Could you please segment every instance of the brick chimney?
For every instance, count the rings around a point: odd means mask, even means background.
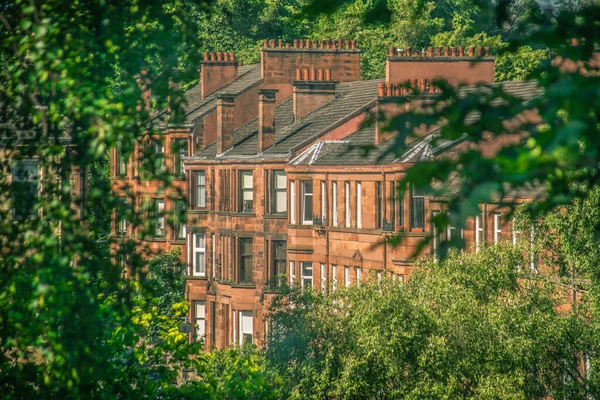
[[[335,96],[336,82],[331,81],[331,70],[327,69],[296,69],[296,80],[292,82],[293,88],[293,106],[294,120],[299,120],[322,105],[332,100]]]
[[[377,117],[375,125],[375,144],[377,145],[389,139],[395,135],[398,131],[384,131],[384,121],[388,121],[392,118],[404,113],[426,111],[427,105],[432,103],[434,97],[441,93],[440,89],[436,87],[433,79],[414,79],[404,83],[380,83],[378,87],[378,100],[375,107],[374,112]],[[417,127],[413,129],[412,135],[419,136],[429,133],[429,131],[423,127]],[[408,137],[407,143],[415,138],[413,137]],[[403,98],[405,102],[398,102],[399,98]]]
[[[236,79],[238,75],[237,69],[238,65],[233,52],[211,52],[209,53],[204,53],[201,65],[200,79],[201,83],[201,93],[203,98],[214,92]]]
[[[261,52],[261,73],[266,87],[279,90],[278,97],[279,102],[288,99],[293,93],[291,82],[295,80],[296,69],[329,69],[337,82],[347,82],[360,80],[360,51],[356,47],[356,41],[352,40],[295,40],[291,43],[285,43],[281,40],[265,40]]]
[[[216,110],[217,114],[217,155],[221,154],[233,146],[234,138],[234,102],[235,98],[231,95],[224,94],[217,97],[217,106]]]
[[[258,130],[259,146],[259,153],[274,145],[275,129],[275,121],[276,95],[279,90],[265,89],[259,90],[259,101],[258,122],[259,126]]]
[[[478,83],[493,83],[495,60],[490,54],[489,48],[476,47],[470,47],[466,49],[462,47],[453,48],[447,47],[440,48],[431,47],[419,51],[409,47],[402,49],[390,48],[386,64],[386,82],[405,82],[412,79],[444,79],[451,85],[465,84],[470,85]]]

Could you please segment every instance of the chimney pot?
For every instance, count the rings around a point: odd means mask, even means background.
[[[223,61],[223,52],[217,52],[217,61]]]
[[[469,57],[473,57],[474,55],[474,47],[472,46],[471,45],[468,49],[468,55]]]
[[[290,44],[288,43],[286,43],[285,46],[286,49],[289,49],[290,48]]]
[[[351,48],[350,41],[351,40],[346,40],[345,43],[345,47],[346,49],[350,49]]]
[[[408,56],[412,56],[412,48],[411,46],[407,46],[406,48],[405,46],[406,55]]]
[[[386,84],[386,96],[388,96],[388,97],[393,95],[393,83],[389,82],[387,83]]]
[[[320,49],[322,49],[326,48],[326,42],[325,40],[321,40],[320,43]]]
[[[578,46],[579,44],[579,42],[577,38],[572,38],[571,40],[571,44],[574,46]]]
[[[343,40],[339,39],[338,40],[338,49],[342,49],[343,47]]]
[[[428,47],[428,57],[432,58],[434,55],[434,48],[432,47]]]
[[[395,56],[396,51],[395,48],[396,47],[389,47],[388,52],[388,56],[391,57]]]
[[[456,57],[457,55],[457,49],[456,47],[452,47],[451,52],[452,50],[452,57]]]
[[[401,86],[397,83],[395,83],[394,86],[394,96],[400,96],[401,94]]]
[[[483,55],[483,48],[481,47],[477,47],[477,56],[480,57]]]
[[[356,49],[356,40],[351,40],[351,47],[352,49]]]
[[[205,61],[205,62],[209,60],[209,57],[208,52],[204,52],[203,55],[203,61]]]
[[[307,39],[305,42],[305,46],[306,48],[310,48],[311,47],[311,43],[310,40]]]
[[[278,46],[276,47],[281,48],[283,47],[283,41],[282,39],[278,39]]]
[[[301,69],[296,69],[296,79],[297,81],[302,80],[302,73]]]
[[[425,49],[422,49],[421,52],[421,57],[425,57],[426,55]]]
[[[450,56],[450,51],[448,46],[444,46],[443,50],[444,52],[444,57],[446,57]]]
[[[309,70],[307,69],[303,69],[302,78],[302,80],[307,81],[309,80]]]
[[[319,41],[317,40],[313,40],[313,45],[311,46],[315,49],[319,48]]]
[[[295,39],[293,41],[293,48],[298,48],[298,41],[299,40]]]
[[[264,40],[263,43],[263,48],[267,48],[268,46],[268,40]]]
[[[485,56],[488,57],[490,56],[490,48],[486,46],[487,47],[484,47]]]
[[[324,80],[327,81],[331,81],[331,69],[325,69],[324,74]]]
[[[459,46],[458,48],[458,52],[460,57],[464,57],[464,48],[463,46]]]
[[[215,61],[215,54],[214,52],[210,52],[210,61]]]
[[[384,97],[385,95],[385,84],[383,83],[379,83],[378,86],[378,96],[380,97]]]
[[[316,69],[312,68],[314,69],[310,69],[310,75],[309,80],[311,81],[315,81],[316,79]]]
[[[332,44],[331,40],[327,40],[326,43],[326,47],[327,49],[331,49],[332,48]]]

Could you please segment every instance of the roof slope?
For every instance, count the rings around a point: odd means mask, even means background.
[[[287,160],[291,157],[293,149],[304,145],[308,145],[320,136],[328,132],[331,128],[339,125],[355,113],[363,110],[375,101],[377,94],[378,83],[383,80],[370,80],[339,84],[336,89],[336,97],[324,105],[297,121],[293,121],[293,104],[291,99],[286,100],[276,108],[275,117],[275,144],[260,155],[258,145],[258,120],[256,119],[237,129],[234,133],[234,144],[232,148],[217,157],[216,152],[216,144],[213,143],[192,157],[201,159],[214,158],[223,159],[255,157],[273,158]]]
[[[184,106],[184,124],[191,124],[195,119],[204,115],[216,107],[217,97],[222,94],[228,94],[237,95],[254,86],[262,81],[260,68],[260,64],[251,64],[253,65],[242,66],[238,68],[238,77],[233,81],[214,92],[203,98],[201,94],[201,82],[187,90],[184,94],[185,103]],[[166,111],[161,111],[157,116],[160,120],[166,116]]]

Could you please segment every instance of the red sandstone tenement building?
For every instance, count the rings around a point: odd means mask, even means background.
[[[411,80],[422,92],[411,99],[410,108],[436,94],[431,79],[442,78],[452,84],[494,82],[494,60],[484,48],[431,48],[421,51],[390,49],[386,64],[386,78],[379,80],[360,80],[360,53],[354,41],[297,41],[285,45],[281,40],[264,42],[260,64],[240,67],[231,53],[206,54],[201,67],[201,84],[186,92],[186,117],[182,126],[165,129],[161,143],[156,143],[157,152],[165,152],[166,167],[181,173],[175,184],[187,197],[177,199],[174,192],[156,194],[156,186],[147,181],[134,187],[138,200],[152,199],[158,212],[172,210],[187,202],[187,221],[172,228],[162,220],[157,224],[156,237],[145,241],[150,248],[164,250],[177,246],[182,248],[188,276],[185,294],[191,305],[190,316],[208,346],[218,348],[249,342],[261,345],[266,335],[264,317],[274,288],[283,281],[316,287],[350,285],[372,275],[392,274],[400,280],[411,273],[412,256],[419,241],[432,232],[431,216],[443,210],[443,198],[433,198],[413,189],[399,198],[396,185],[410,165],[460,149],[461,141],[434,144],[435,131],[425,132],[402,154],[387,153],[395,138],[378,124],[362,126],[370,113],[379,111],[390,117],[406,109],[388,101],[405,93],[398,84]],[[462,233],[451,227],[437,238],[461,233],[470,247],[513,235],[499,204],[481,204],[481,215],[467,222]],[[134,167],[119,161],[116,151],[113,164],[114,188],[117,193],[125,183],[133,184]],[[525,101],[540,94],[531,82],[503,83],[506,90]],[[403,231],[407,237],[398,247],[381,244],[386,235]],[[172,142],[181,140],[180,152],[172,155]],[[440,242],[436,239],[424,253],[431,253]],[[361,146],[375,147],[365,158]]]

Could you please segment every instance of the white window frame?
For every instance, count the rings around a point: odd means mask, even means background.
[[[322,222],[325,226],[326,223],[327,215],[327,198],[326,183],[325,181],[321,181],[321,216]]]
[[[211,241],[212,253],[211,260],[212,274],[213,278],[216,278],[216,235],[213,233],[211,236]]]
[[[356,182],[356,194],[357,198],[356,205],[357,209],[356,210],[356,216],[357,220],[356,224],[357,228],[362,228],[362,186],[361,182]]]
[[[338,281],[337,278],[337,265],[332,265],[332,287],[334,292],[337,288]]]
[[[290,223],[292,224],[296,224],[296,192],[295,181],[291,180],[293,181],[290,181]]]
[[[313,225],[313,215],[314,209],[307,217],[306,210],[307,204],[314,205],[313,201],[314,197],[314,185],[312,181],[306,180],[301,181],[301,223],[304,225]],[[306,190],[306,187],[309,183],[311,186],[311,191],[309,194]]]
[[[536,238],[535,225],[531,225],[530,236],[530,267],[532,271],[537,272],[538,272],[538,256],[536,252],[535,251],[535,242]]]
[[[305,286],[305,282],[306,280],[310,280],[310,287],[314,287],[314,278],[313,263],[311,262],[302,262],[300,263],[301,285],[303,289]],[[305,268],[309,269],[310,271],[310,275],[306,274],[305,273]]]
[[[345,266],[344,274],[345,282],[345,287],[349,287],[351,283],[350,274],[350,268],[349,266]]]
[[[475,248],[476,252],[478,252],[482,249],[483,245],[484,232],[483,213],[481,213],[476,216],[475,221],[475,242],[476,246]]]
[[[155,223],[154,237],[159,238],[166,238],[165,215],[165,200],[162,198],[156,198],[152,200],[154,201]]]
[[[194,324],[196,328],[196,340],[201,340],[199,339],[205,340],[206,334],[206,301],[194,301]]]
[[[320,263],[320,273],[321,287],[322,291],[325,291],[326,289],[327,284],[326,265],[325,263]]]
[[[357,284],[361,282],[362,272],[362,268],[358,267],[356,267],[356,282]]]
[[[495,244],[499,242],[501,238],[502,230],[502,226],[501,213],[494,212],[493,217],[493,236],[494,242]]]
[[[273,188],[272,192],[273,200],[273,208],[272,212],[276,214],[283,214],[287,213],[287,195],[286,191],[287,185],[287,178],[284,170],[274,170],[273,173]],[[280,202],[277,196],[282,193],[284,197]],[[282,185],[279,185],[281,176],[283,178]]]
[[[195,172],[195,197],[196,195],[195,204],[195,208],[206,208],[206,193],[207,189],[206,180],[206,172],[200,170]]]
[[[332,212],[333,226],[337,227],[339,223],[338,210],[338,184],[337,182],[333,182],[332,191]]]
[[[295,283],[296,278],[295,269],[295,261],[291,260],[289,261],[290,279],[290,286],[293,286]]]
[[[240,208],[240,212],[255,213],[254,194],[254,183],[253,170],[241,170],[239,174],[239,184]],[[245,203],[246,200],[252,201],[252,207],[244,209]],[[245,185],[245,181],[244,177],[249,177],[249,184]],[[250,195],[250,199],[243,199],[248,192]]]
[[[350,182],[345,182],[345,227],[347,228],[351,227],[351,219],[350,198]]]
[[[520,230],[516,230],[515,227],[516,218],[513,217],[512,222],[512,241],[513,245],[515,245],[517,244],[521,234],[521,232]]]
[[[203,233],[194,233],[192,236],[193,245],[192,264],[192,272],[193,276],[202,276],[202,277],[206,276],[206,235]],[[202,253],[204,261],[204,267],[203,271],[198,270],[197,259],[198,261],[197,255]],[[204,247],[198,246],[198,238],[203,237]]]
[[[239,310],[238,313],[238,320],[239,326],[238,333],[239,331],[238,344],[241,347],[243,344],[244,340],[244,334],[249,334],[251,338],[250,343],[254,343],[253,321],[254,317],[253,316],[253,312],[248,310]],[[250,321],[249,327],[244,325],[244,321]]]

